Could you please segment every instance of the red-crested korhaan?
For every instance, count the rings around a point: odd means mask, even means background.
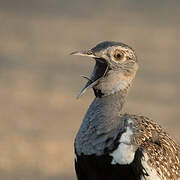
[[[95,66],[90,78],[84,76],[88,81],[85,86],[80,92],[79,97],[90,87],[94,90],[95,97],[85,116],[75,139],[75,168],[78,180],[180,180],[180,147],[175,141],[161,126],[147,117],[143,116],[128,114],[122,114],[122,109],[130,87],[138,69],[138,62],[134,50],[129,46],[119,42],[106,41],[98,44],[90,50],[72,52],[71,55],[76,55],[92,57],[95,61]]]

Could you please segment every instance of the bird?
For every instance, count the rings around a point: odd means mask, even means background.
[[[126,101],[126,97],[134,79],[138,68],[138,60],[134,50],[129,46],[121,42],[107,41],[98,43],[95,47],[90,49],[81,51],[75,51],[70,54],[75,55],[91,57],[95,60],[95,64],[94,69],[90,77],[82,76],[88,81],[79,93],[78,98],[88,89],[92,88],[95,96],[85,115],[79,130],[76,136],[74,144],[75,158],[75,167],[76,175],[78,180],[152,180],[180,180],[180,145],[156,122],[146,116],[124,113],[121,112]]]

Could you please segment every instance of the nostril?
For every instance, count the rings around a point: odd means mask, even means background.
[[[92,55],[93,54],[91,50],[88,50],[87,53],[87,55]]]

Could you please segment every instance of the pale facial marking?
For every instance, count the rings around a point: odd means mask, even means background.
[[[121,90],[123,90],[129,87],[130,83],[131,83],[132,79],[128,78],[127,79],[123,81],[123,79],[119,84],[118,83],[116,87],[115,85],[112,89],[112,94],[113,94]]]
[[[122,90],[122,91],[129,88],[132,83],[132,81],[135,75],[134,74],[131,76],[125,76],[123,73],[119,72],[112,71],[111,73],[110,70],[106,78],[101,80],[96,87],[98,88],[96,89],[101,89],[104,94],[108,95],[113,94]]]
[[[109,48],[106,52],[107,55],[105,56],[111,58],[111,60],[117,63],[120,62],[122,63],[127,60],[127,56],[128,57],[132,59],[134,58],[134,52],[131,50],[124,47],[115,47],[117,46]],[[122,58],[118,59],[117,59],[115,55],[116,55],[117,51],[119,51],[119,52],[122,56]]]

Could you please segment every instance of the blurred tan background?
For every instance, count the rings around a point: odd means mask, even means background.
[[[117,0],[111,1],[107,0],[101,1],[93,0],[89,1],[79,0],[74,1],[66,0],[0,0],[0,123],[0,179],[7,180],[75,180],[75,176],[73,164],[73,141],[82,119],[93,97],[92,91],[88,91],[80,100],[76,100],[76,96],[85,82],[79,76],[83,74],[88,75],[93,70],[93,61],[86,58],[75,57],[67,55],[72,51],[90,48],[101,41],[108,40],[120,41],[129,44],[135,49],[139,59],[140,68],[133,86],[129,95],[128,102],[124,111],[149,116],[165,127],[170,134],[180,143],[180,59],[179,55],[180,47],[180,1],[156,0],[147,1],[137,0]]]

